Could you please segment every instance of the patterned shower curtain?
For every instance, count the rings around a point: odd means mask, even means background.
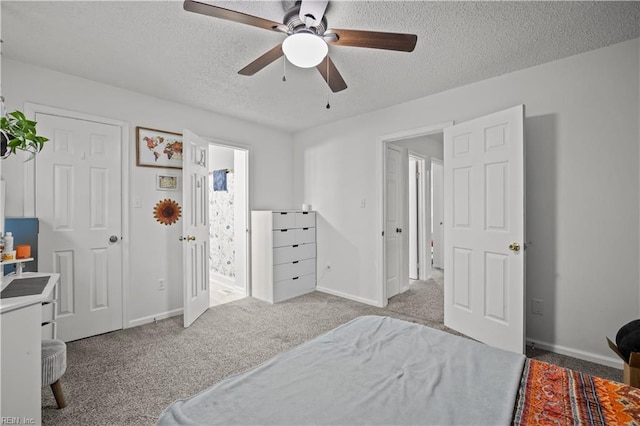
[[[235,264],[234,221],[234,173],[227,173],[227,191],[213,191],[213,174],[210,174],[210,182],[209,187],[210,195],[209,199],[210,235],[210,267],[212,272],[231,278],[235,278],[234,262]]]

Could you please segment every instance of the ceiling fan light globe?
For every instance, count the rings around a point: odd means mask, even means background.
[[[303,68],[311,68],[316,66],[321,63],[328,53],[328,44],[320,37],[311,33],[297,33],[289,36],[285,39],[282,45],[282,49],[288,61],[294,65]]]

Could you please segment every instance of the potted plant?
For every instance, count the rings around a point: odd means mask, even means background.
[[[29,152],[32,159],[43,147],[48,138],[42,136],[38,136],[36,132],[36,122],[27,119],[25,115],[20,111],[16,111],[9,113],[5,116],[0,117],[0,157],[5,158],[19,150]]]

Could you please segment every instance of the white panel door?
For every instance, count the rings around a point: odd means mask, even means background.
[[[189,130],[184,130],[183,135],[183,240],[183,293],[184,327],[188,327],[203,313],[208,309],[210,303],[209,266],[209,252],[208,181],[209,143]]]
[[[36,158],[36,215],[39,219],[39,249],[38,270],[60,273],[57,296],[57,338],[68,342],[122,328],[122,249],[120,241],[122,233],[121,220],[121,127],[73,118],[37,113],[36,119],[40,133],[51,140]]]
[[[432,159],[431,167],[432,171],[432,201],[433,215],[432,220],[433,226],[432,230],[433,258],[433,268],[444,269],[444,198],[443,194],[444,190],[443,173],[444,173],[442,161],[434,159]]]
[[[400,190],[401,186],[401,151],[397,148],[388,144],[385,150],[385,184],[386,188],[385,211],[385,259],[386,281],[386,298],[389,299],[400,292],[400,284],[402,277],[401,265],[402,251],[402,211],[401,206],[402,198]]]
[[[524,320],[524,191],[523,121],[524,105],[516,107],[447,128],[444,132],[445,246],[445,325],[468,336],[493,346],[523,354],[525,345]]]

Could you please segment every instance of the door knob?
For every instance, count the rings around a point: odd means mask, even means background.
[[[197,238],[194,236],[190,236],[190,235],[186,237],[182,236],[179,237],[179,241],[193,241]]]
[[[115,235],[113,235],[109,237],[109,242],[112,243],[116,243],[118,241],[118,237]]]
[[[396,232],[399,233],[403,232],[402,231],[402,228],[396,228]]]
[[[509,249],[515,252],[521,251],[520,250],[520,245],[516,242],[514,242],[509,245]]]

